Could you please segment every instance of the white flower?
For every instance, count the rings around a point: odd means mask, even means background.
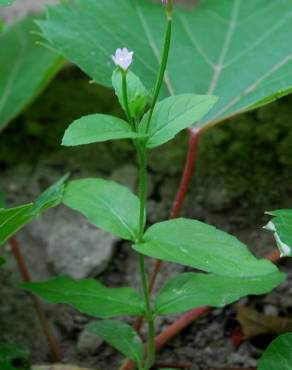
[[[114,62],[116,66],[118,66],[124,70],[126,71],[132,63],[133,61],[133,56],[134,52],[130,51],[126,48],[120,49],[119,47],[116,51],[115,55],[112,56],[113,62]]]

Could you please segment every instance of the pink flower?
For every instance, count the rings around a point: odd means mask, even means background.
[[[130,51],[126,48],[120,49],[119,47],[116,51],[115,55],[112,56],[113,62],[114,62],[116,66],[118,66],[124,70],[126,71],[132,63],[133,61],[133,56],[134,52]]]

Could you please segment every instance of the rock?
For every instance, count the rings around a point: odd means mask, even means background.
[[[114,245],[118,240],[116,237],[97,228],[89,223],[85,217],[80,214],[62,206],[51,210],[31,226],[31,233],[40,237],[47,251],[48,263],[56,274],[68,275],[79,279],[94,275],[100,274],[108,265],[111,259],[113,253]]]
[[[265,305],[264,307],[264,311],[265,315],[269,316],[273,316],[277,317],[279,315],[279,311],[277,307],[273,305],[269,304],[270,305]]]
[[[101,345],[103,342],[103,340],[95,335],[85,330],[80,333],[80,334],[78,338],[77,347],[78,354],[83,355],[93,355]]]
[[[111,178],[113,180],[124,186],[128,187],[131,191],[136,192],[137,192],[138,188],[138,169],[136,166],[130,165],[126,165],[119,168],[112,173]]]

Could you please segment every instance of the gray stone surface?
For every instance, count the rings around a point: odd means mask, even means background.
[[[47,253],[47,262],[53,273],[67,275],[77,278],[85,278],[89,276],[95,276],[101,273],[108,265],[113,254],[114,245],[119,239],[112,235],[101,230],[90,224],[84,216],[67,208],[62,206],[53,209],[30,226],[30,229],[34,236],[40,238],[45,245]]]
[[[85,330],[84,330],[79,334],[77,344],[77,350],[79,355],[86,355],[86,356],[95,354],[96,352],[103,342],[103,340],[95,335]]]

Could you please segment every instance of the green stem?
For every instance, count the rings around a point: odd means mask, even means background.
[[[139,227],[139,241],[141,241],[144,233],[145,221],[145,212],[146,190],[146,167],[145,148],[142,146],[138,146],[137,151],[138,151],[139,163],[139,184],[140,188],[139,192],[140,204],[140,208]]]
[[[150,299],[150,294],[145,267],[145,257],[141,254],[139,254],[139,263],[141,280],[144,296],[145,303],[146,313],[145,317],[148,324],[148,347],[147,358],[146,362],[144,366],[144,370],[149,370],[154,362],[155,352],[155,338],[154,323]],[[140,201],[140,208],[139,231],[139,241],[141,241],[143,237],[145,224],[145,213],[146,191],[146,170],[145,147],[140,145],[137,149],[139,159],[140,169],[140,189],[139,193]]]
[[[150,291],[147,279],[147,276],[145,268],[145,257],[141,254],[139,254],[139,262],[141,281],[144,295],[145,307],[145,316],[148,326],[148,345],[147,358],[144,365],[143,370],[149,370],[154,363],[155,355],[155,335],[154,320],[152,312],[150,297]],[[155,106],[157,102],[163,81],[168,59],[169,53],[172,29],[172,2],[170,2],[167,11],[168,20],[161,63],[154,91],[154,94],[149,113],[146,129],[146,133],[148,133]],[[145,143],[141,143],[136,146],[139,159],[140,171],[140,191],[139,189],[140,205],[139,230],[138,242],[142,241],[144,233],[145,223],[146,183],[146,168],[145,147]],[[132,121],[128,107],[126,75],[124,72],[123,77],[123,90],[125,106],[130,123],[135,127],[135,122]]]
[[[154,94],[150,109],[147,123],[146,128],[146,133],[148,133],[150,126],[151,121],[153,114],[154,109],[157,102],[163,81],[166,68],[168,60],[170,46],[172,29],[172,12],[168,12],[168,18],[167,27],[165,35],[164,45],[161,63],[155,87]]]
[[[150,294],[147,279],[147,275],[145,269],[145,257],[141,254],[139,254],[139,261],[141,280],[143,288],[145,302],[146,310],[146,319],[148,326],[148,346],[147,359],[143,369],[149,370],[154,363],[155,353],[155,338],[154,321],[152,313],[151,305],[150,300]]]
[[[133,129],[135,129],[135,125],[131,116],[131,112],[130,110],[128,98],[127,81],[126,77],[127,75],[127,71],[120,69],[120,71],[122,75],[122,85],[123,99],[124,105],[126,112],[127,118]]]

